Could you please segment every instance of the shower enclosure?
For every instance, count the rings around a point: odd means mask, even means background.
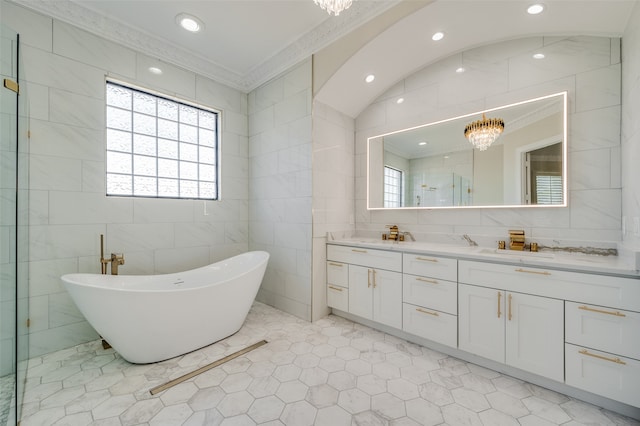
[[[19,65],[19,35],[5,26],[0,24],[0,76],[2,83],[0,90],[0,426],[17,424],[20,418],[28,355],[28,251],[27,203],[28,197],[28,138],[27,127],[28,119],[25,87],[20,85],[21,72]]]

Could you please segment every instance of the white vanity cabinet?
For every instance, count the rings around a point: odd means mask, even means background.
[[[565,301],[565,330],[566,384],[598,394],[640,408],[640,313],[632,311],[620,309],[615,306],[603,306],[567,301]],[[637,286],[640,284],[636,281],[629,284]],[[640,305],[640,300],[629,301]]]
[[[612,402],[639,412],[640,406],[640,279],[631,272],[618,274],[609,270],[586,272],[574,263],[571,270],[557,262],[544,269],[541,257],[531,257],[536,262],[527,263],[525,253],[518,262],[460,255],[458,259],[447,250],[440,255],[420,254],[409,245],[377,249],[339,244],[327,244],[327,296],[329,307],[386,326],[385,332],[398,331],[399,336],[424,344],[429,341],[440,344],[444,352],[484,365],[479,357],[486,359],[487,367],[501,362],[505,370],[517,377],[549,384],[550,389],[560,385],[570,395],[584,391],[600,397],[604,406]],[[599,259],[602,265],[616,265],[606,259]],[[592,258],[581,258],[585,262],[593,262]]]
[[[561,382],[564,381],[564,333],[562,325],[564,320],[564,302],[557,299],[511,291],[509,272],[512,266],[459,261],[460,282],[458,288],[459,312],[459,348],[474,354]],[[486,269],[482,279],[476,279],[474,274],[469,274],[469,269]],[[493,270],[492,277],[488,270]],[[462,284],[463,278],[468,283]]]
[[[402,301],[403,321],[402,326],[403,330],[414,335],[453,347],[457,347],[457,260],[455,259],[432,256],[403,253],[403,297]]]
[[[334,292],[338,291],[342,297],[340,304],[332,300],[330,306],[370,320],[396,328],[402,329],[402,253],[382,250],[333,245],[327,245],[327,274],[329,278],[329,268],[333,267],[330,263],[346,265],[348,272],[347,283],[343,286],[339,286],[328,283],[328,300],[333,297]],[[338,288],[341,290],[335,290],[331,286]]]
[[[381,269],[350,265],[349,270],[349,312],[355,315],[381,323],[398,329],[402,328],[402,277],[400,273]]]
[[[327,302],[328,306],[334,308],[345,311],[348,311],[348,293],[349,271],[349,265],[345,263],[332,261],[327,261]]]

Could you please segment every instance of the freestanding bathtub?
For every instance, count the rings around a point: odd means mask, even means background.
[[[99,334],[126,360],[133,363],[151,363],[171,358],[205,346],[225,338],[238,331],[242,325],[254,300],[264,275],[269,257],[269,253],[262,251],[252,251],[207,266],[179,273],[141,276],[125,275],[107,275],[78,273],[63,275],[61,279],[80,311]]]

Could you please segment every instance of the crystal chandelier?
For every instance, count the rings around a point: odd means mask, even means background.
[[[504,130],[504,121],[499,118],[495,118],[487,119],[484,113],[483,114],[482,119],[469,123],[464,130],[464,135],[474,147],[481,151],[486,150],[500,135]]]
[[[336,16],[338,16],[340,12],[349,8],[352,4],[352,0],[314,0],[315,4],[319,5],[322,9],[326,10],[329,14],[333,14]]]

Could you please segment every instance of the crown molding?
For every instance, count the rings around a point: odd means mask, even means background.
[[[295,65],[369,20],[396,5],[401,0],[385,1],[355,1],[349,10],[339,16],[328,19],[262,63],[253,68],[248,74],[242,75],[162,39],[155,37],[109,17],[104,16],[71,0],[8,0],[24,7],[77,27],[86,31],[144,54],[184,68],[246,93],[251,91]]]

